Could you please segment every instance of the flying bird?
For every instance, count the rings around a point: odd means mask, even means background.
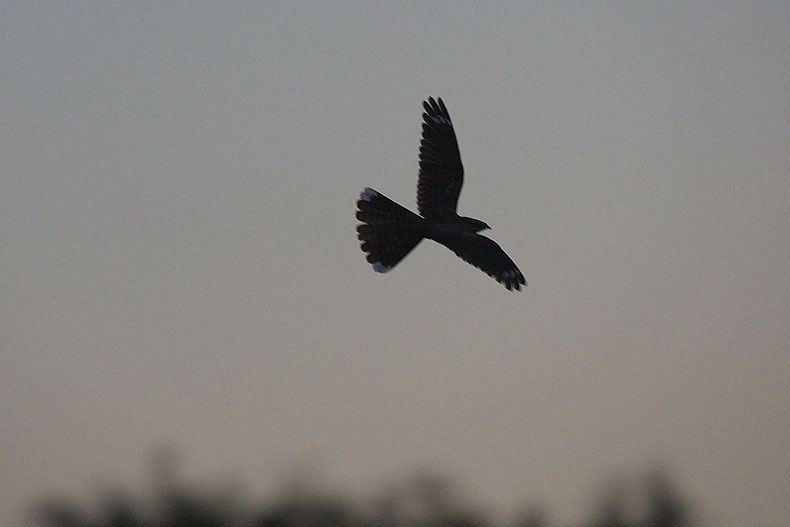
[[[463,182],[463,168],[453,125],[446,107],[441,98],[429,97],[423,104],[422,135],[419,152],[419,171],[417,194],[418,215],[371,188],[364,188],[357,203],[356,218],[362,222],[357,228],[358,238],[368,261],[376,272],[385,273],[393,268],[426,237],[447,247],[462,259],[493,277],[508,289],[520,290],[526,281],[521,271],[497,243],[478,232],[491,228],[483,221],[457,215],[456,208]]]

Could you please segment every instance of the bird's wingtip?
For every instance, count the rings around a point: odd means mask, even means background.
[[[372,265],[375,272],[381,273],[385,273],[389,272],[392,268],[392,266],[388,266],[383,264],[380,262],[374,262]]]

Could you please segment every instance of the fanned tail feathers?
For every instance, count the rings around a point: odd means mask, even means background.
[[[361,242],[361,249],[365,252],[367,261],[372,264],[375,272],[386,273],[398,264],[424,238],[419,227],[424,220],[412,212],[374,190],[366,187],[361,194],[357,204],[356,218],[363,223],[357,226],[358,238]]]

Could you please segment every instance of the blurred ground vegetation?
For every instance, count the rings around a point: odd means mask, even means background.
[[[591,517],[570,525],[553,523],[551,512],[540,504],[526,503],[511,521],[494,521],[491,514],[469,497],[463,495],[449,479],[435,473],[420,472],[382,490],[376,499],[360,500],[334,492],[319,491],[307,485],[288,486],[271,499],[251,500],[239,486],[194,485],[179,479],[174,456],[161,454],[155,458],[152,488],[139,490],[135,493],[122,489],[104,490],[89,504],[81,504],[73,498],[50,496],[39,500],[33,505],[32,524],[41,527],[394,527],[681,527],[692,525],[690,501],[679,492],[667,470],[656,469],[630,476],[608,478],[601,486],[599,496],[593,496]]]

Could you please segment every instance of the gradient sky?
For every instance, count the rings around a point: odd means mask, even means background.
[[[0,509],[4,518],[19,518],[35,497],[53,490],[90,494],[98,477],[141,482],[152,447],[167,442],[182,450],[189,475],[233,474],[260,488],[308,459],[327,482],[359,491],[419,467],[431,466],[457,479],[492,509],[511,512],[527,501],[543,502],[556,521],[578,520],[594,508],[594,493],[608,474],[665,462],[707,526],[785,525],[790,513],[790,13],[786,1],[741,3],[697,2],[552,2],[542,5],[315,3],[16,3],[0,7],[0,173]],[[422,99],[442,95],[454,120],[467,175],[459,212],[482,219],[527,277],[529,288],[514,294],[435,243],[425,242],[388,276],[373,273],[356,241],[355,199],[368,185],[414,209]]]

